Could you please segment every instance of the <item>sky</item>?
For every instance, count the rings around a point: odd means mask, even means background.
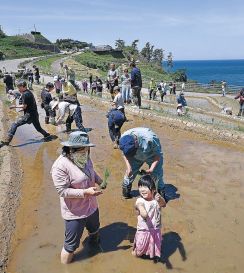
[[[244,59],[244,0],[238,0],[147,0],[105,0],[43,0],[39,1],[27,0],[0,0],[0,24],[7,35],[12,35],[30,32],[34,27],[52,42],[59,38],[69,38],[93,43],[94,45],[107,44],[114,46],[115,39],[123,39],[128,45],[138,38],[140,50],[148,41],[157,48],[165,49],[165,54],[172,52],[175,60],[233,59]]]

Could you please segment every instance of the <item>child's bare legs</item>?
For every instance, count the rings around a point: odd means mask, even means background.
[[[71,253],[67,252],[64,248],[62,248],[61,255],[61,263],[63,264],[67,264],[71,263],[71,262],[73,258],[74,254],[73,252]]]

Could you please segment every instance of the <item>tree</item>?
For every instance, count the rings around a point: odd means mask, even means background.
[[[3,31],[1,27],[1,24],[0,26],[0,38],[2,38],[6,37],[6,35]]]
[[[172,77],[174,81],[181,82],[187,82],[187,78],[186,69],[180,69],[178,70],[172,74]]]
[[[167,66],[170,70],[173,66],[173,57],[172,52],[169,52],[168,56],[167,57]]]
[[[153,50],[154,46],[152,45],[148,42],[147,42],[145,46],[141,51],[141,55],[148,61],[146,62],[150,62],[152,59],[153,54]]]
[[[153,52],[152,61],[160,65],[161,67],[162,63],[164,56],[163,51],[165,50],[161,49],[155,49]]]
[[[138,52],[138,44],[139,40],[137,39],[133,41],[131,45],[131,46],[134,51],[134,52]]]
[[[123,40],[119,39],[115,41],[115,45],[116,49],[118,49],[123,50],[125,46],[125,41]]]

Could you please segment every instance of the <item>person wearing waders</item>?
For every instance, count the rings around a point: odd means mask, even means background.
[[[45,119],[45,123],[48,124],[49,124],[49,120],[51,117],[51,124],[55,125],[55,111],[52,110],[49,104],[53,99],[51,93],[54,89],[54,84],[49,82],[45,85],[47,86],[42,90],[41,95],[41,97],[42,101],[41,106],[45,111],[46,114]]]
[[[56,125],[58,125],[62,124],[63,121],[66,113],[68,116],[65,123],[66,123],[66,132],[70,132],[71,130],[71,126],[73,121],[75,121],[77,128],[81,131],[86,132],[86,130],[83,125],[82,115],[81,111],[81,107],[76,104],[75,104],[65,101],[63,101],[59,102],[54,100],[50,102],[50,106],[52,110],[52,111],[59,110],[58,113],[56,123]]]
[[[122,193],[124,198],[131,198],[131,192],[132,184],[134,180],[139,172],[143,164],[145,163],[150,167],[144,172],[152,175],[155,179],[158,193],[167,201],[165,197],[165,187],[163,179],[163,153],[161,147],[160,141],[158,137],[152,130],[148,128],[139,127],[128,130],[124,132],[119,141],[119,147],[123,154],[123,158],[126,164],[126,171],[123,182],[122,187]]]
[[[6,140],[1,142],[0,146],[7,145],[12,141],[14,135],[15,135],[17,128],[25,124],[33,124],[33,125],[38,132],[39,132],[44,136],[45,140],[47,140],[51,139],[51,138],[50,134],[45,131],[41,126],[39,120],[39,116],[36,103],[35,98],[32,92],[27,89],[27,84],[25,81],[21,80],[17,83],[18,91],[22,94],[21,99],[22,97],[22,105],[10,106],[10,109],[19,108],[19,109],[23,109],[24,113],[24,115],[17,119],[11,126],[8,132],[8,136],[7,136]]]

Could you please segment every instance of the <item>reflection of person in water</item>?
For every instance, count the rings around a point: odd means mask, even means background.
[[[165,233],[163,237],[163,243],[161,251],[162,255],[162,262],[165,263],[166,267],[169,269],[173,269],[173,266],[169,260],[169,258],[173,253],[177,251],[178,248],[180,254],[183,261],[185,261],[187,258],[186,252],[183,243],[181,242],[181,238],[178,233],[174,232],[167,232],[169,233]]]

